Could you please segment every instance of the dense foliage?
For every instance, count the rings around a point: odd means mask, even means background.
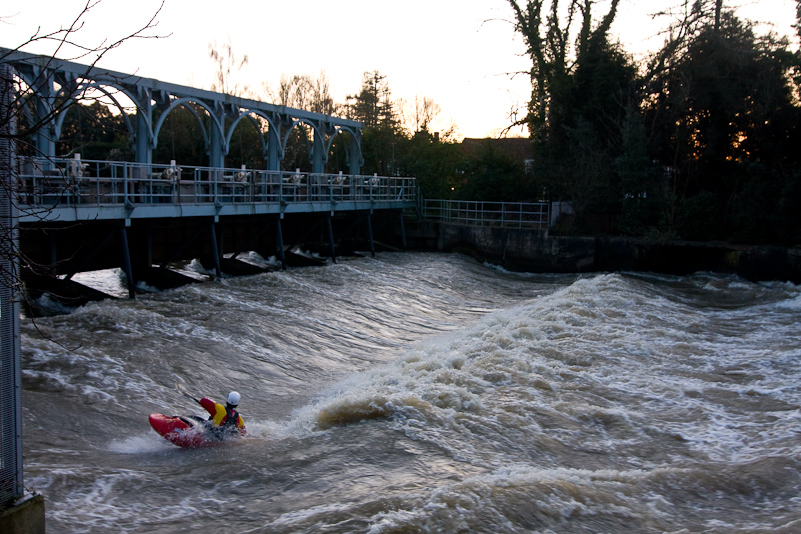
[[[536,165],[533,179],[555,199],[570,200],[576,216],[562,222],[562,231],[581,233],[603,233],[697,240],[725,240],[750,243],[801,244],[801,163],[796,149],[799,143],[798,54],[791,51],[787,40],[771,34],[758,36],[752,24],[737,17],[721,0],[685,0],[668,29],[664,45],[639,66],[608,35],[617,10],[618,0],[606,1],[607,11],[595,19],[592,9],[602,4],[589,0],[531,0],[526,3],[508,0],[515,14],[516,30],[524,37],[532,63],[532,98],[526,122],[530,129]]]

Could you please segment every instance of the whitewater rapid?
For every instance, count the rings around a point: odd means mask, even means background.
[[[457,255],[407,254],[350,259],[325,266],[201,284],[138,298],[90,304],[67,315],[23,323],[25,483],[46,495],[49,532],[153,531],[256,532],[801,532],[801,323],[801,288],[790,283],[751,283],[735,277],[701,273],[686,277],[611,272],[584,276],[514,274]],[[202,413],[175,390],[176,382],[191,391],[220,398],[231,388],[241,392],[249,438],[231,447],[200,451],[180,450],[150,431],[148,413]]]

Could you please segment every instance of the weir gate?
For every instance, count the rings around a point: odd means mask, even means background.
[[[76,272],[119,267],[125,272],[131,297],[138,281],[157,286],[170,283],[162,270],[175,260],[199,258],[204,265],[218,274],[252,274],[256,269],[235,260],[240,253],[253,250],[265,257],[275,256],[284,266],[304,260],[295,255],[289,260],[286,253],[299,244],[336,261],[336,256],[357,249],[375,253],[375,236],[391,225],[395,247],[403,247],[403,209],[416,206],[416,184],[412,178],[310,173],[178,166],[175,162],[166,165],[105,161],[87,161],[74,158],[21,158],[18,185],[22,253],[34,271],[70,277]]]
[[[6,82],[13,78],[13,96],[5,95],[4,105],[12,108],[13,124],[3,124],[20,135],[13,166],[5,176],[18,210],[22,276],[29,294],[46,293],[51,282],[64,282],[79,272],[118,267],[124,271],[131,298],[141,282],[161,290],[186,282],[167,268],[175,261],[198,258],[214,274],[249,274],[259,269],[237,260],[239,253],[252,250],[266,257],[274,256],[285,266],[320,262],[291,252],[296,245],[333,259],[352,250],[374,251],[377,244],[392,248],[405,247],[402,210],[417,206],[417,190],[414,178],[362,175],[361,122],[160,81],[61,60],[0,48],[0,67]],[[61,157],[58,153],[68,109],[84,100],[100,101],[122,117],[134,161],[87,160],[75,150]],[[179,107],[190,113],[202,134],[208,166],[189,165],[181,161],[152,161],[169,115]],[[234,132],[246,120],[259,132],[256,141],[264,168],[226,165]],[[289,155],[300,141],[304,160],[289,162]],[[59,283],[57,292],[68,293],[67,283]]]

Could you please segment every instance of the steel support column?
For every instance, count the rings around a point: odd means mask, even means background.
[[[328,232],[330,251],[331,258],[334,264],[336,262],[336,251],[333,232],[332,223],[332,218],[329,214],[326,218]]]
[[[210,236],[212,248],[213,259],[217,278],[222,278],[221,264],[218,245],[217,242],[217,232],[216,223],[212,221],[210,224]]]
[[[371,217],[371,213],[368,212],[366,215],[368,234],[371,257],[375,257],[375,248],[373,236],[372,224]]]
[[[279,258],[281,262],[282,266],[282,270],[286,270],[287,266],[286,261],[284,245],[282,231],[282,227],[281,220],[280,217],[277,221],[277,236],[276,234],[277,241],[277,246]]]
[[[123,269],[126,275],[126,280],[130,298],[134,300],[136,295],[135,288],[135,280],[133,274],[132,264],[131,259],[128,241],[127,228],[121,227],[119,230],[121,242],[121,246],[123,258]]]
[[[152,137],[151,127],[152,121],[152,105],[151,90],[145,87],[139,86],[137,107],[134,145],[136,162],[146,164],[152,163],[152,153],[153,145],[155,141]]]
[[[0,68],[0,116],[5,118],[0,124],[0,143],[0,181],[6,190],[0,197],[0,226],[3,230],[0,240],[0,271],[3,275],[0,279],[0,505],[24,496],[22,444],[21,369],[19,338],[19,295],[18,290],[21,285],[21,276],[18,260],[19,256],[18,211],[11,192],[15,192],[18,181],[16,174],[16,127],[14,105],[16,94],[13,87],[14,71],[3,64]]]

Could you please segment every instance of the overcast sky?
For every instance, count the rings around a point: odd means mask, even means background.
[[[210,43],[231,40],[236,55],[248,54],[249,62],[234,78],[259,93],[264,82],[276,86],[282,74],[308,74],[316,77],[324,70],[331,83],[332,96],[338,102],[359,91],[363,72],[377,70],[386,76],[393,96],[413,103],[415,96],[432,98],[442,109],[435,128],[444,130],[453,122],[460,137],[481,137],[495,135],[509,123],[509,110],[526,104],[531,86],[526,75],[510,75],[530,68],[521,39],[514,32],[507,0],[406,0],[400,3],[377,0],[217,0],[166,0],[153,34],[164,35],[163,39],[129,41],[103,58],[101,67],[175,83],[210,88],[215,70],[208,53]],[[12,48],[28,39],[39,27],[46,32],[70,23],[86,3],[73,0],[25,0],[0,6],[0,46]],[[76,40],[89,45],[99,44],[105,37],[115,40],[144,25],[157,9],[161,0],[103,0],[87,18]],[[632,53],[658,48],[662,38],[655,37],[664,21],[653,22],[648,14],[679,0],[621,0],[613,32]],[[779,34],[792,34],[796,2],[792,0],[727,0],[726,5],[738,7],[741,16],[772,23]],[[24,49],[33,53],[53,54],[51,46]],[[603,12],[609,3],[601,1],[596,10]]]

